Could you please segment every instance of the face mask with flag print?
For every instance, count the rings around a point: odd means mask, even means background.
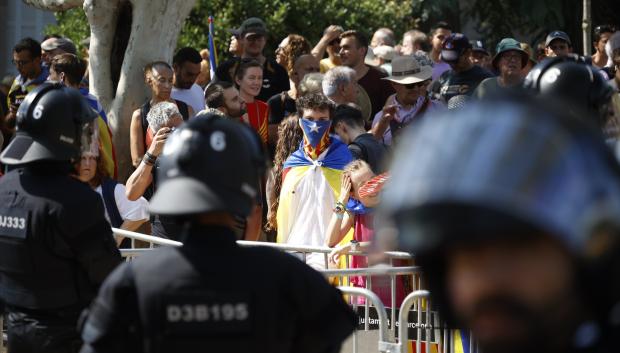
[[[329,129],[331,125],[331,120],[324,120],[314,121],[303,118],[300,119],[300,124],[302,128],[304,137],[304,150],[311,159],[316,160],[320,154],[326,150],[329,145]]]

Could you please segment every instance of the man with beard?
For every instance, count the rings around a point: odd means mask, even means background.
[[[206,105],[207,105],[206,111],[201,112],[199,116],[209,112],[239,120],[246,111],[245,107],[245,103],[240,96],[237,88],[232,83],[223,81],[211,85],[206,89],[205,94]]]
[[[388,82],[381,79],[388,75],[378,69],[365,64],[364,60],[368,50],[368,42],[366,37],[361,33],[353,30],[349,30],[340,35],[340,55],[343,65],[347,66],[355,70],[357,82],[360,87],[367,95],[371,102],[371,116],[373,116],[382,109],[389,96],[394,93],[394,90]]]
[[[197,50],[189,47],[179,49],[173,58],[174,81],[171,96],[174,99],[184,102],[192,108],[194,112],[199,112],[205,108],[204,96],[202,88],[195,82],[201,71],[201,66],[202,58]]]
[[[18,109],[27,94],[46,80],[48,76],[47,68],[43,67],[41,61],[41,50],[40,43],[31,38],[25,38],[16,44],[13,50],[13,63],[19,74],[14,80],[7,95],[7,103],[9,110],[1,126],[5,139],[9,140],[12,136],[14,132],[16,123],[16,117]]]
[[[475,103],[461,110],[424,120],[409,132],[395,158],[390,181],[382,198],[384,216],[391,216],[398,231],[400,245],[415,255],[427,278],[433,303],[449,326],[470,329],[484,353],[560,352],[615,352],[615,335],[618,329],[618,276],[620,252],[620,166],[596,129],[574,115],[570,115],[548,98],[543,102],[520,96]]]
[[[528,64],[529,58],[528,54],[523,50],[520,43],[512,38],[504,38],[497,44],[496,53],[492,61],[493,69],[499,72],[499,76],[487,78],[481,82],[474,92],[473,97],[482,98],[488,94],[493,93],[506,88],[520,86],[523,80],[523,68]]]

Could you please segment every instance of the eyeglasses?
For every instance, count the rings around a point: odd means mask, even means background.
[[[12,60],[13,65],[18,66],[16,67],[21,67],[28,64],[32,62],[34,60]]]
[[[415,83],[407,84],[402,85],[407,89],[411,89],[418,88],[428,85],[431,81],[432,80],[426,80],[424,81],[419,82]]]

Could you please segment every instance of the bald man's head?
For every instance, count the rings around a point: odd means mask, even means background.
[[[320,67],[319,62],[313,55],[305,54],[300,56],[295,60],[293,68],[293,73],[291,78],[295,84],[299,84],[305,75],[311,73],[315,73],[320,72]]]

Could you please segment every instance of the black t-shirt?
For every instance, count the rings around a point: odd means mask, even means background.
[[[389,81],[381,79],[388,76],[386,73],[370,66],[368,72],[362,78],[358,80],[358,84],[366,91],[371,102],[371,122],[378,111],[382,110],[389,96],[395,93],[393,88]]]
[[[286,70],[273,59],[267,58],[263,66],[263,84],[260,92],[256,99],[267,102],[266,101],[274,95],[290,89],[289,78]],[[217,67],[215,75],[216,77],[215,82],[220,81],[225,81],[234,83],[233,77],[234,73],[240,62],[241,58],[236,57],[226,61]]]
[[[290,97],[286,91],[275,95],[270,98],[267,102],[269,106],[269,124],[280,124],[281,121],[288,116],[296,112],[296,101]]]
[[[375,174],[383,173],[386,169],[383,161],[386,150],[385,146],[374,138],[374,136],[368,133],[365,133],[358,136],[353,142],[348,145],[348,147],[354,159],[361,159],[368,163]]]
[[[471,69],[458,73],[452,70],[449,70],[443,73],[438,79],[438,84],[435,86],[438,91],[439,98],[446,104],[452,97],[459,95],[465,95],[470,96],[474,91],[482,80],[494,76],[491,72],[476,65],[474,65]]]

